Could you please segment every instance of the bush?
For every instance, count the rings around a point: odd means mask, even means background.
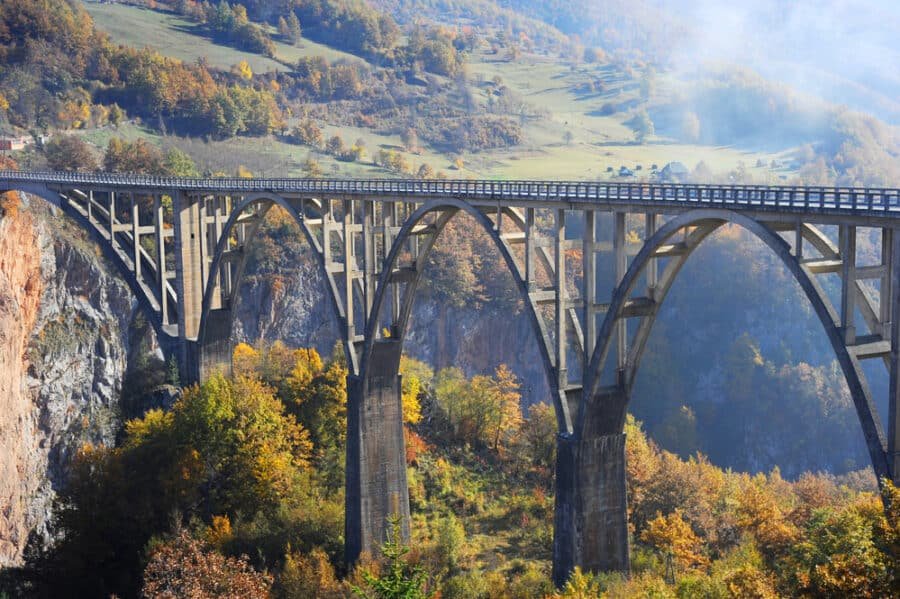
[[[93,151],[87,143],[77,136],[56,135],[46,144],[45,152],[50,169],[57,171],[93,171],[97,169],[97,163]]]
[[[198,599],[269,599],[272,577],[254,570],[245,557],[236,558],[227,557],[207,547],[182,529],[168,541],[158,544],[151,549],[147,566],[144,571],[144,582],[142,592],[143,597],[190,597]]]

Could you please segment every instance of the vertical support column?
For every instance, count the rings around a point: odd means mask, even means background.
[[[392,201],[387,205],[382,207],[382,211],[387,210],[387,214],[383,219],[385,223],[384,246],[384,252],[387,257],[393,247],[394,239],[394,230],[398,226],[398,202]],[[400,292],[399,283],[390,283],[390,301],[392,325],[392,336],[399,337],[403,331],[396,330],[400,325],[399,321],[400,317]]]
[[[892,231],[890,235],[891,242],[890,275],[889,294],[882,289],[882,303],[887,303],[891,306],[890,329],[890,336],[891,350],[890,357],[887,454],[888,468],[894,484],[900,484],[900,292],[900,234]]]
[[[613,571],[628,573],[630,557],[628,537],[625,453],[625,436],[622,432],[626,404],[623,391],[617,391],[585,399],[585,427],[577,436],[564,434],[558,436],[557,445],[555,523],[553,553],[553,579],[557,586],[563,585],[573,569],[578,566],[584,571],[598,572]]]
[[[140,285],[141,279],[141,267],[140,224],[139,206],[134,193],[130,193],[132,226],[132,238],[133,246],[132,250],[134,263],[134,272],[136,280]]]
[[[176,266],[176,286],[179,310],[178,319],[178,334],[182,350],[181,363],[181,371],[183,382],[198,380],[201,376],[199,360],[195,350],[202,312],[203,288],[203,267],[204,255],[201,198],[191,197],[178,190],[173,197]]]
[[[362,377],[348,376],[348,421],[345,508],[345,558],[348,565],[357,561],[362,554],[376,555],[387,537],[390,518],[399,518],[401,540],[409,540],[409,502],[406,472],[404,432],[402,423],[401,378],[398,373],[401,350],[399,339],[378,340],[373,347],[373,353]]]
[[[556,209],[554,254],[555,260],[555,281],[556,299],[555,303],[556,341],[555,350],[556,360],[557,388],[562,395],[568,385],[568,378],[566,361],[567,355],[566,339],[567,335],[566,318],[566,296],[565,233],[565,209]]]
[[[164,227],[164,210],[162,204],[160,195],[155,193],[153,197],[154,203],[153,211],[154,219],[154,229],[156,249],[157,282],[160,292],[160,298],[161,322],[164,327],[169,324],[168,305],[168,297],[166,289],[167,281]]]
[[[617,287],[623,280],[627,270],[627,259],[625,251],[625,213],[616,211],[615,218],[614,237],[613,241],[615,260],[615,283]],[[626,346],[627,338],[626,319],[620,317],[615,324],[615,329],[617,369],[618,376],[622,375],[626,366],[627,350]]]
[[[892,318],[892,301],[894,290],[892,283],[892,276],[894,264],[893,259],[893,229],[883,227],[881,241],[882,258],[881,262],[884,267],[884,272],[880,279],[879,299],[879,330],[872,332],[879,335],[884,339],[890,339]]]
[[[856,285],[856,227],[841,225],[839,234],[842,265],[841,308],[841,325],[846,345],[853,345],[856,339],[854,319],[855,315]]]
[[[115,218],[116,205],[115,192],[110,190],[108,201],[108,215],[109,219],[108,226],[109,240],[114,251],[116,250],[115,233],[115,228],[116,216]]]
[[[201,278],[201,287],[204,291],[207,285],[210,273],[210,263],[212,252],[209,251],[209,229],[207,205],[208,200],[207,196],[201,195],[198,198],[199,219],[200,233],[197,239],[201,247],[201,254],[202,258],[200,266]]]
[[[529,293],[535,290],[535,215],[534,208],[526,208],[525,213],[525,281],[527,289]]]
[[[213,224],[212,231],[207,243],[210,250],[208,256],[210,267],[212,259],[223,229],[222,213],[224,209],[225,196],[213,196]],[[223,290],[221,272],[226,265],[221,263],[217,272],[210,272],[209,276],[213,278],[213,288],[210,300],[210,305],[212,309],[220,309],[228,307],[225,300],[226,296]]]
[[[658,282],[658,263],[656,258],[649,260],[645,271],[646,275],[647,295],[651,300],[656,300],[656,290]],[[648,213],[645,218],[645,241],[650,239],[655,233],[657,229],[657,215],[654,213]]]
[[[584,236],[582,248],[583,269],[584,299],[583,317],[585,325],[584,336],[584,360],[583,371],[587,370],[595,347],[597,330],[595,309],[596,301],[596,257],[595,234],[595,212],[591,210],[585,210]]]
[[[376,280],[375,275],[376,254],[374,224],[374,216],[375,206],[373,201],[363,200],[363,231],[362,231],[364,247],[363,265],[364,275],[365,310],[365,319],[377,317],[371,313],[374,302]]]
[[[630,559],[628,538],[624,424],[627,398],[625,389],[621,382],[597,395],[591,395],[595,381],[585,380],[582,395],[581,428],[572,434],[560,434],[557,439],[556,496],[554,523],[553,568],[552,577],[558,586],[562,586],[575,567],[594,572],[611,571],[628,572]],[[623,280],[627,267],[625,247],[625,213],[617,212],[614,217],[613,247],[615,264],[616,286]],[[625,367],[627,337],[623,319],[618,319],[615,330],[618,374],[620,379]],[[647,219],[648,232],[655,227],[655,219]],[[648,286],[655,285],[655,275],[648,279]],[[592,237],[592,231],[586,231],[586,238]]]
[[[348,343],[348,348],[352,348],[355,336],[355,325],[353,305],[353,271],[355,264],[352,226],[354,202],[350,200],[343,200],[343,230],[344,276],[345,291],[344,304],[346,312],[345,335],[345,343]]]

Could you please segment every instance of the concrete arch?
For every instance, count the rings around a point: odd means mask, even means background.
[[[570,432],[572,420],[563,392],[555,388],[553,362],[550,352],[550,342],[545,328],[541,322],[536,305],[529,296],[527,285],[521,274],[515,258],[509,246],[496,229],[495,224],[487,215],[470,204],[456,199],[424,203],[404,222],[386,258],[377,284],[371,312],[366,324],[365,343],[361,359],[361,378],[365,379],[378,345],[386,342],[377,338],[378,317],[390,287],[389,281],[406,241],[410,239],[414,227],[430,214],[441,213],[435,225],[435,230],[417,256],[415,272],[401,299],[397,331],[398,339],[390,341],[398,344],[394,350],[399,358],[416,290],[421,279],[424,265],[435,242],[444,228],[457,213],[463,212],[471,216],[491,238],[514,279],[520,296],[526,304],[530,323],[537,339],[548,385],[553,392],[553,403],[560,432]],[[524,230],[524,221],[516,211],[503,211],[516,225]]]
[[[648,316],[643,317],[638,335],[642,335],[628,356],[624,376],[620,376],[621,393],[595,408],[586,408],[584,401],[578,415],[576,432],[582,433],[599,425],[607,429],[615,427],[621,432],[633,382],[642,355],[644,343],[661,304],[685,261],[706,237],[725,224],[737,225],[752,233],[775,253],[801,287],[810,302],[826,333],[838,360],[851,393],[876,476],[880,479],[890,475],[885,440],[864,374],[858,360],[851,355],[836,322],[834,310],[823,290],[815,278],[791,251],[791,246],[767,226],[753,219],[728,210],[709,209],[685,213],[665,223],[644,245],[635,258],[615,293],[598,335],[598,342],[591,358],[587,373],[588,389],[592,397],[600,391],[600,374],[610,349],[616,321],[623,317],[624,308],[638,284],[640,277],[659,248],[671,240],[678,232],[690,227],[697,227],[685,236],[686,252],[666,267],[654,296],[655,308]],[[608,413],[603,415],[586,413],[589,409]]]
[[[248,233],[245,245],[252,244],[264,217],[273,206],[279,206],[288,213],[301,230],[315,257],[317,267],[324,281],[330,282],[328,293],[337,321],[341,320],[341,310],[336,289],[327,274],[320,246],[315,236],[305,222],[305,218],[289,200],[276,194],[258,193],[244,196],[239,204],[234,207],[223,227],[221,236],[217,241],[215,251],[204,290],[196,350],[196,364],[202,381],[204,373],[223,363],[230,364],[230,335],[233,324],[233,301],[242,280],[247,256],[245,251],[240,258],[232,285],[232,296],[229,300],[229,305],[220,310],[213,310],[211,305],[216,283],[216,275],[220,270],[230,237],[241,216],[255,206],[262,206],[257,219]],[[345,353],[350,364],[349,349],[345,346]]]
[[[69,200],[60,193],[40,184],[22,184],[7,187],[0,192],[15,191],[31,196],[39,197],[54,207],[61,210],[74,220],[93,237],[100,247],[104,257],[114,264],[133,294],[144,315],[153,326],[159,342],[167,354],[174,351],[175,339],[166,333],[162,325],[157,303],[164,300],[164,290],[160,290],[160,298],[155,297],[150,289],[145,289],[115,247],[112,239],[108,239],[94,223],[90,222],[86,216],[72,205]]]

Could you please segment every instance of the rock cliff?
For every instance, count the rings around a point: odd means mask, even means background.
[[[112,445],[121,425],[120,393],[134,345],[144,340],[137,304],[125,282],[101,256],[99,249],[77,225],[40,200],[21,197],[21,206],[0,216],[0,457],[0,566],[20,563],[28,541],[40,544],[51,538],[50,524],[55,491],[64,481],[68,464],[79,447],[86,443]]]

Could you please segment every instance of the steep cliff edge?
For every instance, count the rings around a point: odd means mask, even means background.
[[[0,218],[0,457],[0,506],[0,563],[7,564],[15,561],[20,555],[29,532],[28,522],[29,500],[35,489],[34,470],[36,465],[33,460],[36,419],[34,408],[25,383],[26,360],[25,356],[27,344],[36,319],[43,286],[40,269],[41,255],[33,219],[30,213],[13,209],[19,200],[9,193],[6,199],[7,212]]]
[[[98,246],[73,222],[40,200],[23,197],[21,209],[0,216],[0,503],[0,565],[20,564],[28,542],[43,544],[53,536],[49,527],[55,490],[65,483],[65,474],[71,457],[83,443],[113,444],[121,425],[120,393],[134,347],[145,340],[137,303],[127,285],[101,256]]]

